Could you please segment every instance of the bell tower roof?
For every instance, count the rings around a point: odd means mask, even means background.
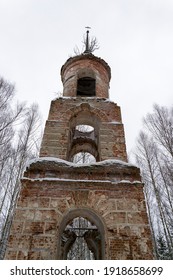
[[[87,29],[86,34],[83,41],[85,48],[84,52],[78,55],[69,58],[61,68],[61,78],[63,85],[63,96],[74,97],[92,97],[105,98],[109,98],[109,85],[111,77],[111,70],[109,66],[103,59],[93,55],[94,51],[99,48],[97,43],[97,39],[95,37],[89,38],[89,31],[90,27],[86,27]]]
[[[94,51],[99,48],[96,37],[94,37],[90,38],[89,34],[89,30],[92,28],[88,26],[84,28],[86,28],[87,29],[86,34],[84,37],[83,41],[85,48],[84,52],[83,52],[80,54],[69,58],[62,67],[61,69],[61,73],[62,81],[63,81],[64,72],[65,72],[67,68],[70,69],[72,64],[76,65],[77,62],[82,61],[80,62],[84,61],[88,60],[88,68],[92,68],[92,64],[94,63],[98,65],[102,65],[102,67],[104,67],[107,73],[108,78],[109,82],[111,78],[111,71],[110,67],[106,61],[101,58],[94,55],[93,54]],[[80,63],[80,67],[82,67],[82,64]]]
[[[61,68],[61,77],[63,77],[63,75],[67,67],[68,67],[72,64],[74,63],[74,64],[78,61],[87,60],[94,61],[98,64],[100,64],[104,67],[107,72],[109,78],[109,82],[111,78],[111,69],[107,62],[101,58],[96,56],[91,53],[85,53],[87,52],[83,53],[79,55],[72,57],[69,58]]]
[[[109,98],[109,85],[111,77],[111,71],[109,65],[102,59],[93,55],[92,53],[84,53],[79,55],[69,58],[61,68],[61,78],[63,85],[63,96],[69,96],[73,97],[78,96],[84,96],[89,97],[94,96],[104,98]]]

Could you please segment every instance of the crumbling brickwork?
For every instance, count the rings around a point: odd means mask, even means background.
[[[101,59],[90,54],[86,54],[69,59],[61,69],[62,80],[64,87],[63,97],[52,101],[48,118],[46,124],[39,158],[29,163],[22,180],[22,187],[12,225],[5,259],[67,259],[73,250],[73,246],[77,238],[77,230],[72,228],[72,221],[80,217],[91,226],[83,231],[81,230],[83,241],[93,259],[153,259],[152,242],[140,174],[140,170],[127,162],[124,130],[121,118],[120,107],[108,99],[109,82],[111,77],[109,65]],[[82,151],[88,152],[95,157],[96,163],[79,165],[72,162],[75,154]],[[82,132],[78,130],[78,125],[89,125],[94,129],[90,132]]]
[[[96,97],[104,98],[108,98],[109,96],[109,82],[111,77],[111,73],[109,65],[102,59],[94,56],[91,54],[87,54],[89,55],[81,55],[68,59],[61,69],[61,76],[63,84],[63,96],[70,97],[76,97],[77,80],[82,77],[86,77],[90,76],[96,80]]]
[[[73,98],[67,99],[63,98],[59,98],[53,101],[52,100],[49,116],[47,121],[43,138],[41,151],[40,156],[49,156],[61,158],[69,161],[70,138],[71,130],[78,124],[84,123],[85,124],[92,125],[97,128],[99,127],[99,135],[96,136],[99,138],[99,146],[98,150],[99,154],[99,160],[103,160],[108,159],[115,158],[127,161],[125,142],[124,130],[121,118],[120,108],[115,104],[106,99],[95,98],[91,99],[81,98]],[[86,138],[85,141],[86,144]]]

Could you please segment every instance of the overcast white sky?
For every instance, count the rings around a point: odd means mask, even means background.
[[[92,26],[90,34],[97,37],[100,47],[94,54],[104,59],[111,66],[112,76],[110,87],[110,99],[115,102],[121,107],[128,153],[135,145],[135,140],[142,125],[142,117],[152,110],[153,103],[168,106],[173,105],[173,0],[56,0],[0,0],[0,75],[16,84],[16,94],[19,101],[38,102],[44,121],[47,117],[51,100],[56,97],[55,92],[63,91],[60,76],[60,68],[70,56],[74,54],[73,50],[76,45],[81,49],[85,26]]]

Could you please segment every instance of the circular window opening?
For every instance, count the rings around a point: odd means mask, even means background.
[[[75,129],[81,132],[90,132],[94,131],[94,127],[93,127],[89,125],[77,125]]]

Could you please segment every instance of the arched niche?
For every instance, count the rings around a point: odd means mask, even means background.
[[[89,209],[78,208],[80,209],[70,210],[69,213],[65,215],[60,225],[59,235],[58,254],[58,259],[67,260],[67,259],[72,260],[84,260],[86,259],[101,260],[105,258],[105,232],[103,223],[99,216]]]

